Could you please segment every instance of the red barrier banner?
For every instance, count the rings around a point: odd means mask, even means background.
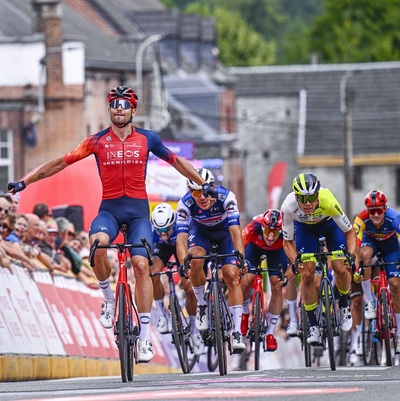
[[[24,290],[18,277],[18,273],[23,276],[22,280],[31,280],[33,281],[31,277],[27,276],[26,270],[16,265],[13,265],[14,275],[7,269],[1,269],[3,274],[2,287],[8,294],[10,300],[14,308],[15,316],[18,320],[19,327],[18,331],[23,337],[23,342],[26,347],[25,352],[30,354],[47,355],[48,353],[46,346],[41,335],[41,330],[31,306],[27,298]],[[19,348],[20,344],[20,341],[16,341]]]
[[[99,356],[111,358],[118,358],[118,351],[113,334],[113,329],[106,329],[100,324],[99,317],[100,310],[103,297],[101,290],[90,288],[83,283],[78,281],[77,285],[87,309],[87,316],[97,336],[102,350],[99,354]]]
[[[25,295],[26,299],[32,310],[33,314],[32,316],[36,321],[38,325],[40,333],[40,337],[42,338],[48,354],[51,355],[66,355],[66,353],[56,327],[54,323],[36,282],[29,273],[27,273],[26,269],[20,266],[15,266],[14,273],[18,278],[24,291],[21,296]]]
[[[84,354],[80,346],[80,344],[73,329],[71,322],[68,317],[66,309],[60,294],[54,284],[51,275],[46,271],[35,271],[34,276],[41,294],[52,317],[66,352],[68,356],[83,356]]]

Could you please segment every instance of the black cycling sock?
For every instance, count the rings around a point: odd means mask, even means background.
[[[316,316],[316,309],[314,309],[310,311],[307,311],[308,321],[309,319],[310,326],[317,326],[318,324]]]
[[[344,308],[348,306],[348,294],[344,295],[341,295],[339,298],[339,306],[340,308]]]

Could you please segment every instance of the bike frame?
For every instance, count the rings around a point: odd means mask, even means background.
[[[379,266],[379,274],[378,279],[371,279],[371,283],[378,286],[376,291],[377,299],[377,303],[376,312],[377,312],[374,336],[381,344],[381,351],[384,346],[385,347],[386,355],[386,362],[387,366],[392,366],[391,347],[390,340],[392,339],[394,344],[396,328],[396,324],[392,301],[391,294],[389,288],[385,266],[393,264],[400,264],[396,262],[385,262],[381,259],[379,257],[377,263],[368,265],[360,265],[361,272],[366,267]],[[376,359],[380,359],[376,354]],[[386,319],[388,319],[387,325],[386,323]]]
[[[383,266],[379,272],[379,280],[373,279],[372,278],[371,283],[378,284],[377,297],[377,313],[376,330],[382,333],[382,338],[385,339],[385,324],[383,316],[383,311],[381,303],[382,292],[386,291],[389,309],[389,314],[390,318],[389,327],[391,336],[393,335],[395,330],[396,326],[393,308],[391,296],[388,285],[387,280],[386,272]]]
[[[319,239],[319,252],[315,253],[299,253],[297,257],[295,265],[302,263],[305,259],[316,258],[318,263],[320,262],[322,270],[322,275],[318,297],[317,316],[318,325],[321,330],[323,350],[326,350],[326,341],[328,344],[330,367],[332,371],[336,370],[335,352],[334,345],[334,341],[333,337],[339,335],[340,327],[337,308],[332,283],[328,275],[328,256],[338,256],[345,257],[349,265],[351,266],[351,261],[350,256],[345,249],[336,251],[325,252],[326,244],[326,240],[324,236]]]
[[[116,290],[113,321],[114,331],[116,338],[116,343],[119,350],[119,354],[121,367],[121,377],[123,382],[129,381],[133,381],[133,358],[137,364],[136,356],[137,352],[136,347],[140,332],[140,321],[137,309],[133,301],[131,289],[127,277],[127,254],[126,250],[130,248],[146,248],[147,256],[150,265],[152,265],[150,245],[145,238],[141,239],[142,244],[127,244],[127,224],[122,224],[120,230],[123,235],[123,243],[100,245],[98,239],[95,240],[90,249],[89,260],[91,267],[94,267],[94,256],[97,249],[108,249],[113,248],[118,250],[118,255],[119,271],[116,286]],[[119,316],[122,312],[123,316]]]
[[[226,257],[235,256],[239,262],[241,267],[244,265],[243,255],[237,250],[229,254],[218,254],[217,251],[218,248],[216,244],[212,244],[209,255],[199,256],[194,256],[190,252],[186,257],[184,263],[186,272],[190,269],[190,260],[199,260],[210,261],[211,267],[211,279],[210,283],[207,303],[208,307],[208,315],[209,327],[204,335],[205,343],[209,346],[215,346],[217,351],[220,376],[227,374],[227,361],[225,343],[228,342],[229,351],[232,353],[231,345],[229,335],[233,325],[222,289],[219,281],[218,272],[219,260]]]
[[[168,262],[165,271],[150,274],[151,277],[158,275],[166,275],[168,279],[170,296],[169,294],[170,306],[169,304],[171,322],[173,323],[175,318],[177,324],[172,327],[172,339],[178,354],[178,357],[183,373],[190,373],[194,367],[195,363],[199,361],[200,357],[195,355],[194,354],[190,340],[190,324],[184,315],[181,307],[177,298],[174,280],[173,279],[173,275],[178,273],[178,271],[173,269],[177,265],[176,261],[172,262]],[[188,350],[194,355],[191,361],[188,357]],[[173,320],[173,310],[177,312],[176,316]]]

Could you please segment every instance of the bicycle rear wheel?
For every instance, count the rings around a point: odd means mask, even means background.
[[[335,314],[334,305],[330,296],[330,288],[329,284],[327,280],[323,280],[323,287],[322,300],[324,304],[325,310],[325,324],[322,330],[326,333],[326,337],[328,346],[330,366],[331,370],[334,371],[336,370],[335,352],[334,345],[334,334],[333,325],[336,320],[333,315]]]
[[[382,289],[380,298],[382,310],[382,328],[381,326],[382,331],[381,335],[382,337],[381,341],[383,341],[382,346],[386,347],[385,348],[386,356],[386,366],[392,366],[391,344],[390,340],[391,328],[391,322],[390,318],[391,316],[389,312],[388,295],[385,289]]]
[[[373,343],[372,322],[368,319],[365,318],[365,312],[363,307],[363,314],[361,322],[361,331],[362,351],[363,361],[366,365],[370,365],[372,357]]]
[[[217,283],[212,283],[213,308],[216,348],[218,356],[219,371],[221,376],[226,375],[227,373],[227,360],[226,349],[224,339],[224,328],[222,324],[222,306],[220,296],[220,292]]]
[[[125,293],[125,288],[124,284],[120,284],[118,291],[118,315],[116,323],[116,337],[117,344],[119,351],[119,355],[122,381],[124,382],[133,380],[133,345],[129,345],[129,339],[128,335],[129,331],[129,319],[132,317],[127,315],[127,306],[126,297],[129,295]]]
[[[175,294],[171,294],[169,299],[170,303],[170,309],[172,325],[172,335],[174,344],[177,352],[180,365],[183,373],[189,373],[188,352],[188,346],[185,339],[185,330],[186,326],[183,321],[183,318],[181,309]]]
[[[255,366],[255,370],[259,370],[260,356],[260,347],[262,340],[262,322],[263,318],[262,315],[261,298],[260,293],[258,290],[255,295],[255,302],[252,313],[253,314],[254,330],[254,342],[255,356],[254,360]]]

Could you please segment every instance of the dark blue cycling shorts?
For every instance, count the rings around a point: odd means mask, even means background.
[[[141,244],[141,238],[145,238],[149,243],[151,247],[153,242],[152,237],[152,230],[150,220],[150,213],[148,200],[136,199],[125,196],[117,199],[107,200],[102,201],[99,208],[99,213],[92,222],[89,231],[89,236],[101,232],[106,233],[110,238],[111,243],[117,238],[121,224],[127,224],[128,228],[128,243],[133,244]],[[135,255],[147,256],[145,248],[131,248],[130,253],[131,257]]]
[[[178,259],[176,252],[176,246],[171,244],[161,243],[155,243],[153,249],[152,255],[153,257],[157,257],[163,261],[165,267],[170,260],[173,255],[174,257],[176,262]]]
[[[270,250],[266,251],[258,247],[253,243],[246,244],[245,253],[245,258],[249,261],[252,266],[248,268],[248,272],[254,274],[256,273],[256,268],[260,263],[260,259],[262,255],[266,255],[266,260],[268,268],[268,272],[269,276],[278,276],[279,272],[279,265],[282,265],[283,269],[283,272],[285,272],[288,264],[288,260],[283,248],[275,250]]]
[[[332,218],[316,224],[306,224],[295,221],[295,242],[297,251],[305,253],[314,253],[319,252],[319,237],[326,237],[326,244],[328,251],[334,251],[339,250],[343,247],[346,247],[346,236]]]
[[[190,226],[188,234],[188,249],[192,248],[196,246],[202,247],[205,251],[208,256],[211,248],[211,244],[214,243],[218,245],[218,254],[228,254],[234,252],[234,247],[230,232],[228,228],[224,228],[214,231],[208,227],[204,228],[200,227]],[[221,259],[221,266],[228,264],[236,265],[236,256]]]
[[[378,251],[383,255],[383,261],[388,263],[395,262],[399,262],[400,250],[399,243],[397,235],[393,235],[393,236],[387,239],[382,241],[378,241],[371,237],[369,237],[364,231],[363,235],[361,247],[368,246],[373,249],[373,256],[375,256]],[[388,279],[393,277],[400,278],[400,269],[397,269],[397,265],[389,265],[385,267],[386,273]]]

